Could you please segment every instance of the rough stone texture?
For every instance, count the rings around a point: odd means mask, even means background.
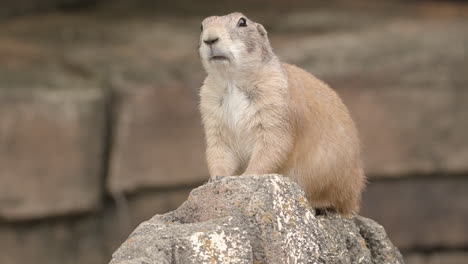
[[[403,263],[401,255],[388,239],[383,228],[372,220],[358,216],[348,219],[330,213],[326,216],[316,216],[297,184],[286,178],[276,175],[226,177],[212,181],[192,191],[187,201],[175,211],[162,215],[156,215],[150,220],[141,224],[130,236],[127,240],[113,255],[112,264],[163,263]]]
[[[403,180],[371,181],[363,195],[363,204],[361,214],[376,220],[385,227],[394,244],[400,249],[443,248],[464,248],[468,243],[468,198],[467,194],[468,186],[468,181],[465,177],[435,178],[420,178],[404,179]]]
[[[141,188],[197,184],[207,179],[207,170],[204,155],[204,142],[197,103],[198,99],[197,90],[203,78],[203,73],[195,51],[186,47],[186,43],[196,43],[198,32],[173,26],[174,20],[168,25],[159,18],[137,19],[124,22],[113,17],[105,19],[90,14],[86,16],[53,14],[42,18],[41,23],[26,20],[26,30],[22,18],[4,24],[0,37],[0,57],[5,63],[0,66],[0,74],[5,74],[4,82],[20,83],[22,87],[34,86],[38,83],[45,87],[60,87],[77,78],[69,77],[77,75],[84,80],[96,82],[103,88],[112,89],[112,134],[113,138],[110,162],[110,174],[106,182],[109,192],[116,193],[134,191]],[[165,38],[170,34],[174,34],[172,38]],[[114,23],[122,23],[118,28]]]
[[[404,257],[405,263],[410,264],[466,264],[468,259],[468,252],[454,250],[454,251],[426,254],[411,253]]]
[[[88,211],[99,206],[102,195],[102,161],[104,130],[104,95],[99,90],[87,89],[51,90],[21,90],[13,89],[0,89],[0,218],[11,220],[36,218]]]
[[[191,188],[184,188],[168,191],[147,191],[125,197],[119,198],[118,206],[109,201],[99,212],[72,217],[60,217],[46,220],[15,223],[8,223],[0,222],[0,264],[28,264],[32,263],[43,264],[100,264],[108,262],[112,254],[138,224],[150,218],[156,213],[163,213],[176,208],[186,199]]]

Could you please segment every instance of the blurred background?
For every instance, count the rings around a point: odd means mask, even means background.
[[[196,53],[200,24],[203,17],[241,11],[266,27],[276,53],[282,60],[299,65],[330,84],[343,98],[359,128],[364,147],[364,157],[369,184],[364,196],[361,214],[377,221],[385,227],[392,241],[401,249],[407,263],[454,264],[468,263],[468,1],[351,1],[261,0],[233,1],[69,0],[3,0],[0,4],[0,264],[34,263],[38,264],[107,263],[112,253],[139,223],[158,213],[164,213],[177,207],[185,200],[190,190],[208,180],[204,156],[204,140],[197,104],[197,92],[205,75]]]

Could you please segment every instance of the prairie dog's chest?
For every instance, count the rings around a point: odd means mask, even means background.
[[[222,118],[228,127],[234,130],[240,129],[244,128],[245,129],[253,115],[255,110],[250,100],[245,93],[235,86],[228,87],[228,88],[226,93],[222,95],[221,100],[220,109],[222,113]]]
[[[225,93],[221,96],[220,100],[220,104],[221,120],[230,130],[236,134],[244,134],[241,132],[247,132],[252,125],[253,118],[256,110],[255,106],[245,93],[235,86],[230,86]]]

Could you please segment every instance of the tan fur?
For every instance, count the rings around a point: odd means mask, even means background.
[[[200,91],[201,100],[200,107],[206,136],[208,165],[211,177],[244,174],[256,174],[279,173],[293,178],[303,187],[312,206],[320,208],[332,207],[342,214],[348,215],[359,210],[360,197],[365,182],[360,157],[360,146],[356,129],[348,111],[336,93],[321,81],[298,67],[287,64],[281,64],[271,49],[265,29],[261,25],[250,20],[240,13],[234,13],[226,16],[206,18],[203,22],[199,50],[202,62],[208,74]],[[241,16],[247,20],[247,27],[237,26]],[[227,59],[214,60],[212,56],[222,56]],[[217,38],[216,42],[209,44],[212,40]]]

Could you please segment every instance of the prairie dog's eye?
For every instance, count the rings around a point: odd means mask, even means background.
[[[240,18],[237,24],[238,27],[247,27],[246,19],[242,17],[243,18]]]
[[[201,31],[203,31],[203,27],[202,23],[200,27]]]

